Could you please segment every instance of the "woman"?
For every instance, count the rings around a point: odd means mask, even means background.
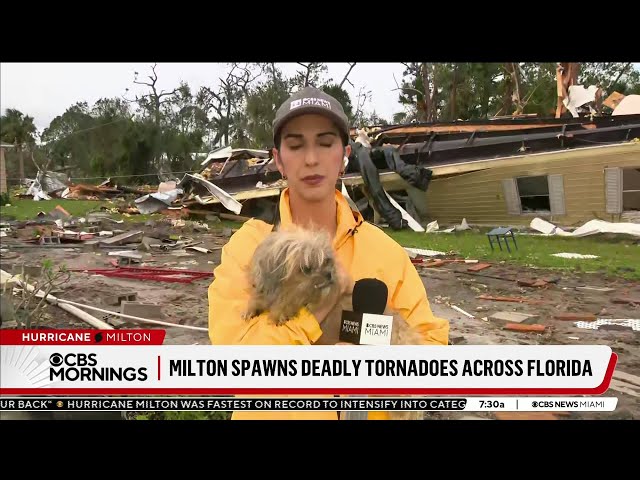
[[[272,222],[255,219],[248,220],[232,237],[222,250],[221,264],[214,271],[215,278],[209,289],[209,331],[212,344],[243,344],[312,345],[322,336],[320,324],[334,305],[325,305],[312,312],[304,310],[283,326],[276,326],[263,314],[247,321],[240,318],[249,298],[249,286],[244,275],[256,247],[277,225],[312,225],[326,229],[333,238],[333,246],[342,271],[341,280],[343,293],[351,292],[354,280],[362,278],[378,278],[388,286],[389,306],[400,313],[409,324],[420,331],[426,344],[447,345],[449,326],[448,321],[437,318],[432,313],[422,281],[404,249],[377,227],[364,221],[358,212],[352,211],[344,196],[334,188],[352,149],[349,143],[349,123],[341,105],[336,99],[315,88],[307,87],[290,97],[278,110],[273,124],[274,136],[274,159],[278,169],[289,184],[280,197],[278,209]],[[313,418],[336,419],[336,412],[235,412],[233,418]],[[384,414],[370,411],[369,418],[384,418]]]

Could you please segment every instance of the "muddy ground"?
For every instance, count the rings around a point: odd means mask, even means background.
[[[450,342],[455,345],[488,344],[608,344],[619,357],[617,369],[640,377],[640,332],[629,329],[586,329],[575,326],[573,321],[556,320],[552,317],[559,313],[585,313],[613,319],[640,319],[640,305],[613,303],[613,297],[640,298],[640,282],[608,277],[600,273],[567,273],[499,264],[474,274],[468,273],[469,264],[452,263],[436,268],[428,268],[416,265],[425,284],[434,313],[451,321]],[[74,272],[69,282],[57,292],[51,292],[60,298],[118,312],[119,307],[107,304],[108,296],[135,293],[138,301],[162,304],[162,320],[179,324],[207,327],[207,288],[211,279],[199,280],[189,284],[120,279]],[[7,244],[20,242],[20,238],[3,238],[3,248],[9,248],[1,257],[2,269],[10,272],[16,264],[37,264],[48,258],[56,264],[64,263],[69,269],[110,268],[116,257],[107,255],[111,250],[70,244],[62,248],[12,248]],[[163,268],[178,268],[212,272],[220,260],[220,248],[227,241],[230,231],[213,230],[208,233],[188,231],[188,238],[202,242],[199,246],[214,249],[211,253],[138,250],[143,254],[142,265]],[[640,419],[640,397],[610,389],[605,395],[618,397],[618,408],[613,412],[572,412],[566,415],[556,415],[557,419]],[[532,322],[546,326],[545,333],[527,333],[504,330],[504,324],[489,319],[494,313],[506,311],[539,315]],[[55,306],[47,306],[42,325],[52,328],[87,328],[84,323]],[[209,340],[206,332],[167,327],[166,344],[207,344]],[[501,418],[494,413],[465,413],[427,413],[429,419],[462,418],[488,419]],[[107,313],[87,312],[120,328],[141,328],[140,324],[126,323]],[[510,303],[479,299],[480,295],[522,297],[541,303]],[[551,282],[542,287],[520,287],[516,280],[531,280],[544,279]],[[151,236],[162,236],[152,225],[127,225],[128,230],[141,229]],[[584,291],[575,290],[582,286],[614,288],[614,292]],[[475,316],[470,319],[450,306],[456,306]],[[13,328],[16,324],[3,322],[2,328]],[[130,249],[125,244],[120,250]]]

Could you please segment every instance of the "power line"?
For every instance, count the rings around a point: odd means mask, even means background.
[[[71,180],[86,180],[105,179],[124,178],[137,177],[156,176],[160,175],[157,173],[149,173],[145,174],[118,175],[117,176],[111,175],[92,177],[67,177]],[[165,175],[173,175],[191,173],[201,173],[197,170],[195,171],[171,172],[169,172]],[[21,180],[18,178],[7,178],[7,180]]]
[[[59,142],[73,135],[103,127],[109,125],[119,122],[125,121],[129,121],[133,120],[133,117],[127,117],[121,118],[109,122],[84,129],[79,130],[75,130],[68,134],[57,138],[47,142],[43,142],[39,145],[47,145],[51,143]]]

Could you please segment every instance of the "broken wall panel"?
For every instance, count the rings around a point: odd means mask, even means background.
[[[408,137],[387,138],[383,141],[398,145],[401,158],[407,163],[433,167],[440,165],[454,163],[463,163],[476,160],[588,147],[597,144],[612,144],[627,141],[640,135],[640,116],[619,117],[625,121],[612,124],[606,123],[609,119],[599,119],[600,123],[592,128],[585,128],[587,125],[576,125],[568,124],[530,131],[456,133],[452,134],[427,134]]]
[[[594,214],[607,221],[620,221],[619,215],[608,214],[606,210],[605,181],[605,168],[640,166],[640,143],[621,147],[596,148],[525,157],[516,161],[496,160],[491,162],[492,168],[440,178],[438,168],[434,169],[434,177],[426,194],[429,220],[437,220],[441,224],[456,224],[466,217],[469,224],[527,226],[532,219],[532,215],[517,214],[517,209],[509,210],[505,197],[504,183],[519,177],[562,175],[565,215],[536,215],[554,223],[570,224],[583,223],[594,218]]]

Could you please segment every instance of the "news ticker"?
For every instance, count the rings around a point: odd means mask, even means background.
[[[0,330],[0,396],[19,395],[185,395],[291,394],[476,395],[496,396],[539,395],[601,395],[607,392],[618,356],[607,345],[539,345],[381,346],[205,345],[163,345],[164,331],[148,330],[119,332],[90,330],[45,332],[39,331]]]
[[[154,397],[114,397],[106,398],[84,397],[12,397],[0,398],[0,411],[373,411],[446,411],[469,412],[514,411],[582,411],[614,411],[617,405],[618,399],[614,397],[423,397],[419,396],[379,397],[354,397],[343,396],[328,398],[286,397],[252,398],[213,397]]]

